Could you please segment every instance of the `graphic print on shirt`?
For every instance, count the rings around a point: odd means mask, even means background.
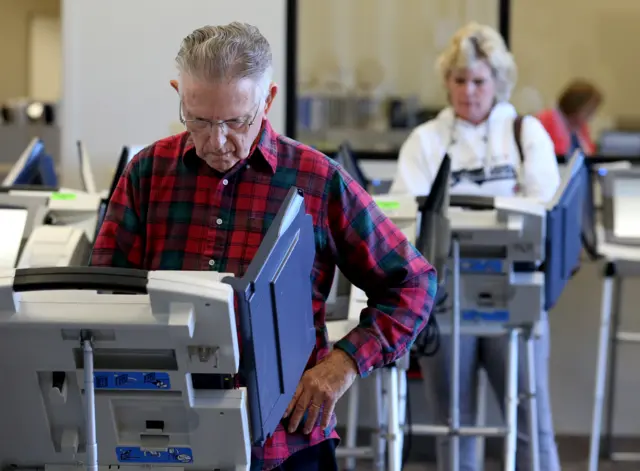
[[[483,168],[463,169],[451,172],[451,181],[450,186],[453,187],[462,181],[466,181],[480,185],[484,183],[505,180],[512,180],[517,179],[517,175],[513,165],[508,164],[498,165],[488,169]]]

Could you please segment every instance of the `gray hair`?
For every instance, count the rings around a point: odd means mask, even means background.
[[[272,55],[271,48],[266,38],[262,35],[257,27],[245,23],[233,22],[227,25],[217,26],[205,26],[197,29],[183,39],[180,49],[176,57],[176,61],[179,71],[207,80],[238,80],[246,78],[254,80],[258,88],[258,93],[266,97],[272,78]]]
[[[445,81],[451,72],[456,69],[467,68],[478,60],[485,60],[492,69],[496,82],[496,101],[508,101],[517,80],[517,68],[513,56],[509,51],[501,35],[493,28],[472,22],[458,30],[443,53],[438,57],[437,68]]]

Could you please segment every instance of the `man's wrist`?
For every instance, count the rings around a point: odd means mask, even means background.
[[[344,365],[346,371],[350,371],[356,376],[359,374],[357,364],[355,360],[346,352],[340,348],[334,348],[331,353],[332,356],[336,357],[339,362]]]

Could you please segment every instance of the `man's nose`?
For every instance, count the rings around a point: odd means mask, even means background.
[[[226,134],[226,128],[225,124],[212,124],[211,126],[209,139],[211,143],[215,149],[222,149],[226,143],[227,139]]]

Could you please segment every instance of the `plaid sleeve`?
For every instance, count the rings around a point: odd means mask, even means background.
[[[328,211],[329,236],[337,264],[345,276],[355,285],[363,290],[368,298],[368,306],[361,312],[359,325],[334,346],[343,350],[355,360],[360,376],[366,376],[374,369],[387,365],[407,353],[417,336],[424,327],[433,306],[437,285],[435,270],[377,206],[369,194],[341,169],[337,170],[330,181]]]
[[[95,266],[108,266],[126,268],[142,268],[143,252],[143,231],[144,227],[140,217],[139,204],[140,179],[138,173],[139,161],[134,158],[123,173],[112,196],[102,225],[94,245],[90,265]]]

